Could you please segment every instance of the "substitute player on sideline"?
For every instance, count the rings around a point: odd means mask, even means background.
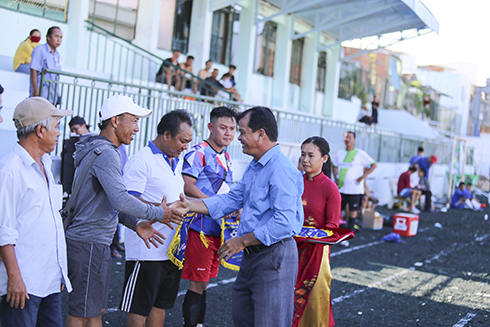
[[[347,217],[347,228],[354,231],[357,216],[364,193],[364,184],[363,180],[377,167],[375,161],[364,151],[355,147],[356,136],[354,132],[349,131],[344,134],[344,142],[347,148],[339,150],[333,159],[335,181],[339,188],[342,198],[341,208],[344,209],[348,203],[349,207],[349,217]]]
[[[185,157],[182,172],[185,183],[184,191],[187,196],[203,199],[218,194],[228,193],[233,182],[230,157],[224,148],[233,141],[236,131],[236,112],[226,107],[216,107],[211,111],[208,126],[210,133],[209,138],[196,145]],[[190,280],[189,288],[183,303],[183,314],[185,326],[196,326],[203,323],[206,309],[206,289],[210,279],[217,277],[220,264],[218,250],[221,244],[221,227],[219,222],[199,214],[193,221],[189,229],[185,255],[186,259],[181,278]],[[206,238],[203,242],[200,237]]]

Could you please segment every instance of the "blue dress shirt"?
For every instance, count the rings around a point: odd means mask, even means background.
[[[248,166],[242,178],[238,183],[229,193],[215,196],[203,200],[209,211],[211,218],[219,219],[243,207],[243,209],[238,230],[238,237],[252,232],[259,241],[268,246],[278,242],[283,239],[296,235],[300,232],[304,219],[301,197],[303,193],[303,179],[301,174],[288,158],[280,150],[280,146],[276,145],[264,154],[258,161],[252,160]]]
[[[41,88],[40,84],[41,78],[41,72],[43,68],[61,71],[61,56],[57,49],[53,54],[47,42],[34,48],[31,57],[31,63],[30,67],[38,72],[37,79],[37,84],[39,87],[39,92],[41,92]],[[44,86],[43,95],[46,98],[51,102],[55,104],[58,102],[58,97],[60,96],[61,86],[54,83],[45,82]],[[47,73],[45,76],[45,80],[58,81],[60,76],[52,73]],[[30,97],[33,97],[33,86],[30,78]]]

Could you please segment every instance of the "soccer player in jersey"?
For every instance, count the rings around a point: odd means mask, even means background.
[[[210,134],[209,138],[196,145],[185,157],[182,172],[185,184],[184,189],[186,195],[192,197],[201,199],[228,192],[233,182],[230,157],[225,148],[233,141],[236,131],[236,112],[226,107],[216,107],[211,112],[208,127]],[[183,303],[183,313],[185,326],[196,326],[203,323],[206,309],[206,290],[209,280],[217,277],[220,262],[218,252],[221,242],[221,227],[217,221],[199,214],[190,225],[185,255],[186,259],[181,278],[190,280],[189,288]],[[207,243],[208,247],[203,243]]]

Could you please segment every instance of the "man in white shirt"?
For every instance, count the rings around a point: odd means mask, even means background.
[[[127,326],[156,326],[163,327],[165,319],[165,311],[172,308],[177,297],[182,271],[167,257],[167,251],[176,231],[165,224],[155,223],[154,228],[163,234],[166,239],[164,245],[157,248],[148,249],[133,231],[128,231],[125,235],[126,253],[125,283],[120,310],[128,313]],[[164,115],[157,127],[157,137],[141,150],[129,159],[125,167],[123,178],[129,193],[145,202],[158,203],[165,197],[168,202],[176,202],[184,191],[184,181],[182,175],[182,166],[183,160],[179,160],[180,154],[187,149],[188,144],[192,139],[192,118],[185,110],[174,110]]]
[[[72,110],[57,110],[47,99],[40,97],[31,97],[20,102],[16,108],[13,117],[19,140],[14,149],[0,160],[0,252],[3,260],[0,264],[0,294],[2,298],[0,306],[0,320],[3,326],[33,327],[38,326],[62,326],[61,303],[61,292],[63,283],[70,293],[72,288],[68,278],[66,248],[62,219],[59,213],[62,203],[62,186],[55,183],[51,170],[51,160],[48,154],[55,149],[60,132],[59,127],[61,117],[72,115]]]
[[[363,150],[355,148],[355,132],[349,131],[344,134],[344,141],[346,148],[338,151],[332,161],[334,170],[335,181],[339,188],[342,198],[342,210],[349,204],[349,216],[346,218],[348,229],[354,230],[356,220],[364,192],[364,185],[363,181],[377,167],[375,161]]]

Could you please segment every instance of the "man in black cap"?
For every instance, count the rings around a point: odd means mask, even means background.
[[[83,117],[79,116],[75,116],[69,123],[69,126],[72,133],[70,139],[64,141],[63,146],[63,151],[61,155],[62,161],[61,167],[62,167],[61,175],[61,179],[63,187],[63,191],[66,195],[70,195],[71,193],[72,186],[75,168],[74,165],[73,153],[75,152],[75,143],[76,143],[86,137],[90,136],[94,134],[89,132],[90,125],[88,125]]]

